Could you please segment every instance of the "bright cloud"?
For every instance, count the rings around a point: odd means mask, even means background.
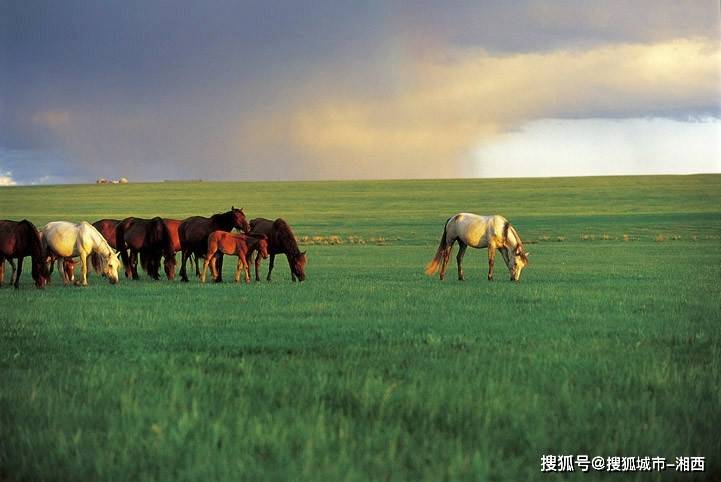
[[[17,182],[13,179],[12,174],[11,172],[3,172],[5,173],[0,172],[0,186],[13,186],[17,185]]]
[[[714,41],[680,39],[656,44],[621,44],[591,49],[493,56],[482,50],[456,50],[451,54],[427,55],[409,60],[403,66],[391,93],[376,95],[366,93],[334,92],[332,86],[307,84],[301,89],[302,95],[288,109],[243,125],[242,149],[254,144],[284,143],[304,160],[310,174],[326,173],[330,177],[447,177],[475,174],[473,152],[480,142],[519,128],[530,121],[547,118],[592,118],[687,117],[689,113],[719,113],[721,49]]]

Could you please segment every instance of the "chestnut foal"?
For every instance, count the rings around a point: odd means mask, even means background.
[[[204,266],[201,275],[201,282],[205,283],[207,267],[210,265],[214,280],[218,278],[217,267],[215,261],[216,254],[219,252],[226,255],[234,255],[238,257],[238,261],[235,274],[235,282],[239,282],[240,278],[241,268],[245,271],[245,283],[250,283],[250,276],[248,259],[252,252],[257,250],[264,259],[268,257],[268,238],[264,235],[252,236],[243,234],[226,232],[218,230],[213,232],[209,235],[207,243],[208,247],[205,257]]]

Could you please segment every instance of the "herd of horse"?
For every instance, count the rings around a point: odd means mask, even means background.
[[[305,281],[306,253],[300,250],[291,228],[282,218],[274,219],[256,218],[248,222],[242,209],[232,209],[209,217],[195,216],[183,220],[155,217],[151,219],[132,217],[121,219],[101,219],[92,224],[61,221],[50,222],[38,230],[30,221],[0,220],[0,286],[4,281],[4,263],[7,259],[12,267],[11,283],[18,288],[24,258],[30,256],[32,261],[31,275],[37,287],[43,287],[50,279],[55,262],[65,284],[87,285],[88,264],[92,264],[96,273],[104,275],[113,284],[118,282],[121,262],[127,278],[139,279],[138,262],[151,279],[159,280],[161,265],[168,279],[174,280],[176,268],[176,253],[181,252],[180,279],[188,282],[187,263],[194,264],[196,275],[204,284],[209,267],[215,282],[222,282],[223,257],[229,255],[238,257],[234,281],[239,282],[242,273],[246,283],[250,283],[250,262],[255,254],[255,280],[260,281],[259,271],[261,259],[270,258],[267,280],[270,281],[276,255],[284,254],[288,261],[293,281]],[[528,264],[528,257],[519,234],[509,221],[500,215],[482,216],[469,213],[458,213],[446,221],[436,254],[426,267],[426,274],[430,276],[440,271],[440,280],[444,279],[454,244],[458,242],[457,267],[459,280],[464,280],[462,261],[468,246],[488,249],[488,280],[492,280],[496,252],[500,252],[513,281],[519,281],[522,271]],[[76,282],[74,278],[76,258],[80,259],[82,279]],[[203,259],[202,273],[199,265]]]
[[[195,216],[182,220],[157,217],[150,219],[131,217],[123,219],[101,219],[92,224],[84,222],[53,221],[38,229],[29,221],[0,220],[0,285],[4,282],[4,262],[8,260],[12,268],[11,283],[18,288],[24,259],[29,256],[32,261],[32,277],[37,287],[43,287],[49,280],[56,263],[64,284],[87,285],[89,264],[99,274],[104,275],[112,285],[119,281],[118,271],[122,265],[128,278],[139,279],[138,262],[151,279],[159,279],[162,265],[168,280],[174,280],[176,270],[176,253],[181,252],[180,281],[188,282],[187,261],[194,263],[196,275],[205,283],[205,273],[210,266],[215,282],[222,282],[223,255],[238,256],[235,280],[239,280],[241,271],[245,271],[245,281],[250,282],[250,262],[255,253],[255,280],[260,281],[260,260],[271,257],[267,280],[270,281],[276,255],[284,254],[288,261],[293,281],[305,281],[306,253],[300,251],[290,226],[281,218],[273,220],[258,218],[248,221],[242,209],[232,208],[228,211],[207,217]],[[76,282],[74,278],[76,259],[80,261],[81,279]],[[204,260],[202,274],[199,267],[200,259]],[[231,233],[235,229],[240,233]]]

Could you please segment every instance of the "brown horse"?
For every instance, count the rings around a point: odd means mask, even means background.
[[[122,221],[115,219],[102,219],[92,223],[92,224],[104,238],[112,248],[117,250],[116,241],[116,226]],[[92,253],[90,256],[92,265],[96,273],[100,273],[102,272],[100,256],[96,253]]]
[[[296,240],[290,227],[285,220],[279,218],[274,221],[262,218],[251,219],[251,235],[258,235],[262,234],[268,237],[270,259],[267,280],[271,281],[271,275],[274,265],[274,259],[276,254],[285,254],[289,264],[291,272],[292,281],[302,281],[306,278],[304,270],[307,262],[306,253],[299,250]],[[260,261],[260,257],[256,255],[255,264],[255,271],[256,281],[260,280],[259,273]]]
[[[208,238],[204,265],[200,279],[205,284],[206,272],[210,264],[214,279],[218,278],[218,269],[216,266],[215,259],[219,253],[238,256],[238,261],[235,276],[235,282],[239,282],[240,278],[241,268],[245,273],[245,279],[246,283],[250,283],[250,272],[249,268],[248,257],[253,251],[257,251],[259,257],[268,258],[268,238],[264,235],[255,236],[250,235],[231,233],[223,231],[214,231]]]
[[[125,269],[126,277],[131,277],[135,280],[139,279],[137,268],[137,261],[139,253],[142,267],[151,278],[157,280],[159,279],[160,260],[162,256],[174,258],[174,254],[171,237],[165,224],[161,218],[146,219],[130,217],[120,222],[116,227],[116,245],[121,254]]]
[[[206,255],[208,235],[217,230],[229,232],[234,228],[246,233],[250,231],[250,227],[242,210],[232,207],[230,211],[214,215],[209,218],[198,216],[188,218],[183,221],[178,229],[182,254],[180,274],[182,282],[188,282],[186,267],[187,259],[193,254],[196,258],[196,274],[199,275],[197,267],[197,260]],[[222,253],[217,253],[218,275],[215,279],[216,283],[222,281]]]
[[[19,222],[8,220],[0,220],[0,284],[4,276],[4,260],[17,258],[17,267],[12,285],[18,289],[24,257],[31,256],[32,262],[31,274],[36,286],[41,289],[46,283],[49,275],[43,252],[42,244],[38,230],[30,221],[25,219]]]

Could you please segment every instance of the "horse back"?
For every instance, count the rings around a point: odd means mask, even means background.
[[[250,221],[251,229],[250,235],[265,235],[268,243],[268,250],[270,254],[285,254],[295,256],[300,253],[295,237],[288,223],[283,218],[278,218],[273,221],[263,218],[257,218]]]
[[[15,247],[14,249],[16,243],[14,231],[15,221],[5,220],[0,220],[0,255],[7,257],[12,257]]]
[[[0,254],[6,257],[19,257],[32,256],[37,257],[41,255],[42,249],[40,237],[39,233],[35,226],[28,219],[24,219],[18,222],[9,220],[0,221]]]
[[[503,230],[507,220],[499,215],[492,215],[486,216],[469,213],[459,213],[449,219],[446,228],[447,235],[446,240],[449,244],[457,239],[472,247],[479,248],[483,248],[488,247],[490,243],[500,244],[503,239]]]
[[[115,219],[101,219],[92,224],[108,243],[112,248],[117,249],[116,238],[116,227],[122,221]]]
[[[212,227],[212,221],[208,218],[200,216],[193,216],[182,221],[178,228],[178,235],[180,244],[183,249],[189,248],[192,249],[202,245],[208,239],[209,235],[213,232]]]

